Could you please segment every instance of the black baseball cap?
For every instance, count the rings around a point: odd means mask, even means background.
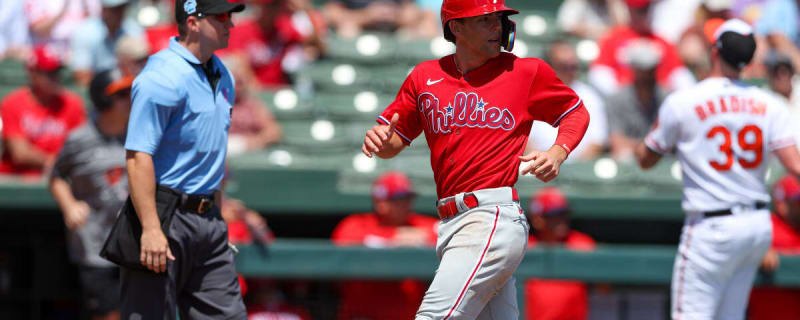
[[[176,22],[181,23],[185,21],[189,16],[201,14],[206,15],[210,15],[226,13],[240,12],[245,9],[245,5],[241,3],[234,3],[227,0],[175,0],[175,8]]]
[[[752,60],[756,48],[756,44],[752,28],[749,24],[739,19],[730,19],[725,22],[716,30],[714,38],[716,46],[722,59],[730,65],[739,69],[744,68]]]
[[[134,78],[131,76],[126,76],[118,69],[112,69],[99,72],[100,73],[95,74],[89,85],[89,96],[94,106],[98,111],[102,111],[111,106],[111,96],[125,90],[130,90]]]

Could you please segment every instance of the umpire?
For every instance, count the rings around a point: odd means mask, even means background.
[[[224,0],[177,0],[175,10],[179,36],[170,40],[169,47],[151,56],[142,72],[134,81],[132,89],[132,107],[125,147],[127,169],[132,202],[142,227],[140,261],[148,270],[121,267],[122,319],[176,319],[176,307],[181,319],[246,319],[246,311],[242,299],[235,269],[233,253],[227,242],[227,227],[219,212],[220,186],[224,171],[227,138],[234,98],[234,79],[214,52],[227,46],[232,23],[230,14],[244,10],[244,5],[231,3]],[[163,230],[157,209],[161,202],[161,190],[166,187],[179,193],[177,207],[169,213],[171,221]]]

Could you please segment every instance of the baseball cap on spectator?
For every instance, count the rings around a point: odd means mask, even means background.
[[[126,35],[121,37],[117,42],[114,49],[116,54],[125,56],[135,60],[146,58],[149,56],[150,48],[149,44],[144,38],[135,36]]]
[[[565,213],[570,211],[568,202],[566,197],[558,188],[552,187],[546,187],[539,190],[532,195],[529,205],[529,210],[532,215],[536,215],[551,216]]]
[[[647,70],[654,69],[661,60],[662,52],[658,45],[648,40],[642,40],[640,41],[636,41],[630,44],[626,49],[624,53],[626,56],[627,63],[633,68],[639,70]]]
[[[116,69],[99,72],[95,75],[89,85],[89,94],[93,104],[96,109],[101,111],[109,107],[112,101],[111,96],[124,90],[132,88],[133,76],[123,76],[122,72]]]
[[[395,171],[391,172],[388,172],[378,177],[373,184],[371,192],[373,199],[380,200],[393,200],[416,196],[416,194],[413,190],[411,182],[407,176],[400,172]]]
[[[45,45],[35,46],[30,57],[27,62],[27,67],[32,70],[36,70],[50,72],[59,70],[63,66],[59,55],[51,48]]]
[[[756,48],[756,44],[752,27],[745,22],[739,19],[729,19],[718,28],[714,34],[714,44],[717,48],[722,59],[730,65],[739,69],[744,68],[752,59]]]
[[[175,8],[176,22],[181,23],[185,21],[189,16],[201,14],[206,15],[212,15],[226,13],[242,12],[245,9],[245,5],[241,3],[236,3],[226,0],[177,0],[175,3]]]
[[[800,183],[791,174],[787,174],[780,179],[773,187],[773,197],[775,201],[800,200]]]
[[[733,1],[731,0],[703,0],[703,4],[708,10],[713,11],[722,11],[729,10],[731,9],[733,5]]]
[[[772,72],[773,72],[780,67],[786,67],[789,71],[794,72],[794,68],[791,61],[790,57],[780,52],[773,50],[767,56],[764,61],[764,65]]]
[[[628,7],[632,9],[636,9],[641,8],[647,6],[651,4],[652,0],[627,0],[625,1]]]
[[[130,0],[102,0],[101,3],[103,8],[110,8],[117,7],[122,5],[129,4]]]

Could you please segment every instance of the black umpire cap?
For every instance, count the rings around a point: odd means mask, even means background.
[[[752,59],[756,48],[756,44],[751,26],[745,22],[739,19],[730,19],[721,25],[716,31],[714,35],[715,45],[722,59],[730,65],[738,69],[744,68]]]
[[[175,3],[175,8],[176,22],[181,23],[185,21],[190,15],[212,15],[226,13],[240,12],[245,9],[245,5],[241,3],[233,3],[226,0],[177,0]]]

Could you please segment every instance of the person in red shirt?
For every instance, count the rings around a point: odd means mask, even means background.
[[[289,303],[285,297],[282,290],[274,280],[268,279],[247,279],[250,293],[246,296],[248,320],[312,320],[310,311],[302,306]]]
[[[791,255],[800,254],[800,184],[792,175],[786,175],[777,182],[773,189],[773,203],[775,211],[771,216],[773,232],[773,237],[771,247],[761,262],[761,270],[771,272],[779,268],[779,259],[778,254]],[[748,308],[749,319],[756,320],[780,319],[785,320],[800,319],[800,290],[763,286],[754,288],[752,291]]]
[[[325,51],[324,35],[326,27],[321,15],[314,10],[308,0],[255,0],[255,19],[239,22],[232,30],[228,48],[222,54],[239,52],[245,55],[248,59],[259,83],[263,86],[270,87],[286,85],[290,83],[289,73],[297,71],[306,63],[314,60]]]
[[[55,159],[70,131],[84,123],[85,117],[83,103],[80,96],[63,88],[59,74],[62,67],[62,62],[56,53],[47,46],[37,46],[33,51],[31,58],[27,63],[29,78],[29,84],[10,93],[0,102],[0,117],[2,121],[3,152],[0,161],[0,174],[20,175],[38,177],[43,171],[52,167]]]
[[[424,246],[434,246],[436,242],[437,219],[411,212],[415,195],[409,178],[400,172],[388,172],[375,179],[371,193],[375,212],[348,216],[337,225],[332,236],[333,242],[338,245],[359,245],[377,248],[405,246],[419,247]],[[425,287],[422,282],[410,279],[401,281],[348,281],[342,285],[339,320],[361,319],[388,320],[403,320],[412,319],[422,299]]]
[[[530,201],[529,216],[534,233],[529,236],[528,247],[562,245],[571,250],[593,250],[596,242],[589,236],[570,228],[570,209],[567,199],[560,190],[554,187],[546,187],[533,194]],[[530,279],[525,284],[526,320],[588,319],[588,292],[586,284],[578,281],[535,279]]]
[[[582,139],[589,123],[589,115],[580,98],[556,76],[551,67],[539,58],[521,58],[500,49],[513,50],[515,23],[508,17],[519,12],[506,6],[504,0],[444,0],[441,11],[445,39],[455,43],[455,53],[441,58],[420,63],[407,76],[395,99],[378,117],[377,124],[366,132],[361,151],[369,157],[393,158],[423,132],[430,151],[430,162],[436,184],[440,222],[436,252],[439,259],[439,267],[416,315],[416,320],[449,319],[519,319],[514,273],[525,254],[529,227],[514,186],[520,174],[532,174],[545,183],[558,177],[561,164]],[[536,151],[522,155],[534,120],[542,121],[559,128],[554,144],[547,151]],[[520,170],[522,161],[531,162]]]
[[[660,61],[656,69],[656,74],[659,85],[670,90],[680,89],[694,84],[695,80],[689,69],[685,67],[676,48],[664,39],[652,32],[650,25],[651,21],[650,14],[652,0],[626,0],[630,15],[630,24],[619,26],[609,31],[600,41],[600,54],[590,67],[588,77],[591,84],[595,86],[607,96],[614,94],[618,89],[632,83],[634,78],[634,71],[629,65],[627,52],[632,45],[640,46],[645,45],[650,46],[660,52]]]

